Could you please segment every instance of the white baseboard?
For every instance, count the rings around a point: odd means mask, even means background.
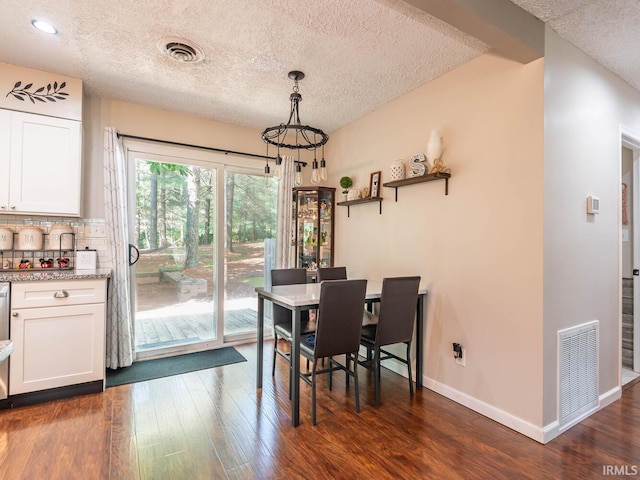
[[[543,443],[544,437],[542,428],[532,424],[511,414],[446,385],[429,378],[425,378],[424,385],[428,388],[456,402],[481,414],[524,435],[537,441]]]
[[[571,424],[560,429],[559,423],[555,421],[544,427],[540,427],[462,392],[424,376],[424,386],[452,400],[532,439],[540,443],[546,443],[590,415],[607,406],[621,397],[621,388],[617,387],[601,395],[599,406],[591,411],[586,413]]]
[[[616,401],[621,398],[622,391],[621,387],[617,386],[599,396],[599,405],[592,409],[565,425],[560,426],[559,422],[555,421],[544,427],[543,431],[544,433],[544,441],[541,443],[547,443],[562,433],[566,431],[594,413]]]

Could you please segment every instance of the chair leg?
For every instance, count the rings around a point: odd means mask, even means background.
[[[408,375],[410,391],[410,395],[413,396],[414,392],[412,376],[411,362],[410,355],[411,344],[409,341],[407,344],[407,355]]]
[[[381,361],[380,359],[381,355],[380,348],[376,346],[374,353],[374,382],[375,400],[375,404],[377,408],[380,404],[380,375]]]
[[[329,371],[328,374],[328,387],[331,392],[332,389],[332,371]],[[330,369],[332,366],[332,357],[329,357],[328,360],[328,365]]]
[[[351,360],[350,354],[346,354],[345,357],[345,364],[348,372],[350,371],[350,358]],[[347,373],[346,378],[346,386],[349,386],[350,375]],[[355,363],[357,363],[357,359],[356,357]]]
[[[356,413],[360,413],[359,387],[358,374],[358,367],[357,352],[356,352],[354,360],[354,370],[355,394],[355,399]],[[347,379],[349,376],[349,374],[347,374]]]
[[[276,358],[277,354],[276,352],[277,348],[278,340],[277,334],[274,333],[274,346],[273,353],[272,372],[272,376],[275,376]]]
[[[312,377],[312,392],[311,396],[312,402],[312,423],[315,427],[316,423],[316,368],[317,362],[315,361],[313,362]]]

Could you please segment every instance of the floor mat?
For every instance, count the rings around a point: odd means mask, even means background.
[[[135,362],[131,366],[114,370],[107,368],[106,379],[106,388],[110,387],[174,375],[246,361],[244,357],[234,347],[224,347],[224,348],[146,361]]]

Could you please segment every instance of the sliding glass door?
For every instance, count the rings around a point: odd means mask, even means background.
[[[139,258],[132,270],[132,282],[135,286],[135,335],[137,353],[216,340],[217,336],[215,303],[216,281],[216,250],[215,246],[216,192],[217,169],[139,154],[133,156],[131,164],[135,179],[135,213],[131,217],[132,243],[139,249]]]
[[[255,287],[264,286],[264,276],[265,256],[265,240],[275,238],[277,201],[277,185],[275,181],[265,182],[264,176],[251,172],[229,169],[225,175],[225,246],[224,253],[225,265],[224,288],[224,338],[254,336],[256,329],[257,301]]]
[[[221,155],[181,148],[132,143],[125,144],[128,158],[130,243],[139,250],[139,259],[130,269],[137,359],[155,357],[215,348],[226,342],[244,341],[256,335],[257,301],[254,287],[264,285],[265,243],[273,245],[276,228],[277,182],[265,181],[260,160],[230,159]]]

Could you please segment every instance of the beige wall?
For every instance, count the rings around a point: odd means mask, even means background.
[[[439,129],[445,146],[443,160],[452,170],[448,196],[444,196],[444,182],[421,184],[399,189],[397,203],[392,189],[383,188],[382,216],[374,203],[351,207],[350,219],[345,208],[336,208],[336,263],[348,265],[349,275],[376,279],[385,276],[419,274],[429,282],[425,373],[428,385],[487,405],[538,427],[542,425],[542,315],[543,135],[543,60],[525,66],[488,54],[403,96],[333,134],[326,152],[332,186],[345,174],[353,177],[356,188],[368,185],[370,172],[381,170],[383,183],[388,180],[389,165],[399,157],[407,161],[413,154],[425,151],[431,129]],[[460,342],[467,351],[467,367],[456,366],[452,353],[452,342]]]
[[[260,136],[261,130],[248,128],[167,111],[135,104],[106,99],[85,97],[84,102],[84,200],[83,217],[88,218],[104,218],[103,185],[103,136],[105,127],[114,127],[124,134],[147,137],[208,147],[266,155],[266,147]],[[253,161],[247,156],[247,162]],[[273,156],[275,151],[268,152]]]
[[[557,419],[557,330],[598,319],[600,323],[600,345],[599,366],[601,395],[616,389],[619,384],[620,354],[620,293],[621,264],[620,241],[621,143],[620,124],[640,133],[640,93],[547,28],[545,62],[545,143],[544,297],[544,423],[549,424]],[[586,214],[585,204],[588,194],[600,197],[601,214],[591,216]]]

